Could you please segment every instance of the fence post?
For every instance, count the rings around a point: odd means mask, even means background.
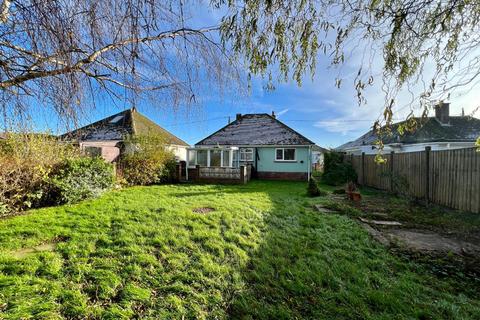
[[[200,165],[196,165],[196,176],[195,181],[198,182],[201,180],[200,175]]]
[[[390,167],[389,165],[390,172],[390,191],[393,192],[394,192],[394,156],[395,152],[393,151],[391,151],[390,156]]]
[[[240,182],[243,184],[247,183],[245,181],[245,171],[246,167],[242,165],[241,167],[240,165]]]
[[[361,185],[365,185],[365,152],[362,152],[361,161],[361,174],[362,178],[361,181]]]
[[[425,180],[426,178],[425,185],[425,199],[427,204],[428,204],[430,196],[429,194],[430,190],[430,158],[431,146],[427,146],[426,148],[425,146],[425,171],[426,169],[425,176]]]

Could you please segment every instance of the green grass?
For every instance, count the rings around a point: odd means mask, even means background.
[[[221,319],[230,318],[253,319],[413,319],[480,319],[480,303],[476,295],[461,289],[463,285],[436,278],[417,264],[403,262],[376,243],[350,218],[340,215],[324,215],[311,210],[311,204],[318,200],[306,198],[306,183],[253,181],[246,186],[180,185],[131,188],[107,194],[99,199],[79,204],[31,211],[26,215],[0,221],[0,319],[41,318],[49,319],[74,318],[120,319],[133,317],[145,319]],[[20,258],[17,252],[46,243],[56,243],[54,251],[32,252]],[[209,207],[217,210],[206,214],[193,213],[192,208]]]
[[[384,212],[388,214],[389,219],[401,221],[405,227],[426,229],[450,235],[460,239],[466,240],[480,244],[480,214],[450,209],[433,204],[426,205],[420,201],[413,201],[407,198],[393,195],[386,192],[366,187],[361,187],[360,189],[363,199],[361,203],[355,207],[351,202],[345,201],[342,203],[330,203],[331,207],[346,213],[350,212],[354,216],[362,215],[368,217],[375,217],[368,214],[377,211]],[[325,184],[320,184],[320,188],[330,191],[343,188],[329,186]]]

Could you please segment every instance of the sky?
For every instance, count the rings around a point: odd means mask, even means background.
[[[338,70],[329,67],[329,63],[324,56],[319,55],[314,78],[306,76],[301,87],[294,82],[277,84],[274,91],[264,91],[262,79],[253,78],[250,95],[217,97],[213,95],[200,97],[203,101],[201,105],[188,108],[181,108],[175,113],[167,106],[148,101],[139,101],[136,106],[139,111],[172,133],[192,145],[224,126],[228,123],[229,118],[233,121],[237,113],[275,113],[278,119],[321,146],[327,148],[333,148],[357,138],[368,131],[383,112],[385,95],[381,89],[381,83],[376,83],[365,91],[366,104],[359,106],[357,102],[354,89],[353,79],[360,62],[358,55],[350,55],[342,67],[343,86],[339,89],[335,85],[335,79],[338,75]],[[455,92],[449,100],[451,115],[460,115],[463,108],[467,114],[473,112],[480,104],[477,87]],[[98,103],[91,113],[83,116],[79,125],[84,125],[132,107],[124,102],[113,103],[107,99]],[[34,116],[36,130],[50,130],[57,134],[65,131],[54,119],[52,113],[47,112]],[[400,120],[410,112],[413,106],[415,113],[420,113],[415,104],[410,105],[410,94],[402,91],[398,97],[395,118]],[[191,23],[195,25],[209,26],[219,21],[220,13],[202,9],[199,18],[194,17]],[[381,56],[371,64],[374,71],[381,72],[382,62]],[[422,90],[418,89],[414,94],[420,94]],[[478,111],[475,116],[480,117]]]

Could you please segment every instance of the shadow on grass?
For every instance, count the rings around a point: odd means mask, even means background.
[[[79,205],[37,210],[28,215],[0,222],[0,318],[10,319],[33,318],[62,319],[126,319],[130,318],[161,319],[295,319],[436,318],[480,318],[480,305],[476,299],[454,293],[451,284],[428,275],[415,265],[402,262],[373,241],[353,220],[341,215],[323,215],[310,209],[315,201],[306,197],[306,183],[253,181],[243,186],[199,185],[174,185],[128,188]],[[52,252],[38,252],[19,260],[7,252],[44,243],[59,236],[70,236],[69,240],[58,244]],[[192,208],[209,207],[217,209],[206,214],[193,213]],[[174,196],[184,193],[185,197]]]
[[[306,186],[292,185],[290,190],[281,185],[278,189],[264,188],[274,206],[264,218],[261,244],[251,255],[249,263],[241,270],[245,286],[233,294],[228,309],[228,317],[234,319],[334,319],[399,318],[433,319],[438,318],[451,318],[456,319],[475,318],[480,315],[478,297],[468,292],[475,305],[464,307],[465,292],[458,291],[458,284],[436,278],[417,265],[404,262],[390,254],[385,248],[375,242],[353,221],[347,217],[338,215],[323,215],[311,209],[311,201],[304,195]]]

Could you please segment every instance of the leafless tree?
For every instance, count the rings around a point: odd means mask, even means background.
[[[29,112],[37,112],[41,106],[53,107],[61,118],[73,119],[100,95],[107,94],[114,98],[133,98],[146,94],[154,95],[158,102],[174,106],[195,102],[200,91],[213,84],[217,90],[236,83],[240,77],[223,46],[219,45],[218,26],[197,27],[189,25],[189,7],[183,1],[165,0],[75,0],[2,0],[0,10],[0,103],[4,117],[23,116]]]

